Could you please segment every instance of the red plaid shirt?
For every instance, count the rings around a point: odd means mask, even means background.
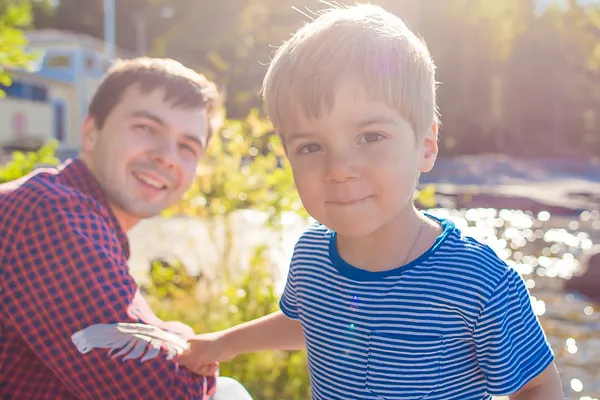
[[[17,182],[0,185],[0,399],[67,399],[205,399],[214,392],[215,379],[195,375],[178,364],[176,357],[169,361],[162,354],[150,361],[111,359],[106,349],[96,349],[86,354],[80,354],[70,338],[73,333],[91,325],[100,323],[137,322],[152,324],[183,336],[191,333],[159,320],[151,311],[128,272],[129,245],[127,237],[107,205],[106,200],[95,180],[84,164],[79,160],[64,164],[59,172],[53,169],[41,170]]]

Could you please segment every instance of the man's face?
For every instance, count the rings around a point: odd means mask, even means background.
[[[152,217],[179,201],[185,192],[191,185],[200,158],[204,151],[208,136],[208,122],[206,110],[201,108],[176,108],[164,100],[164,92],[158,89],[148,94],[143,94],[137,85],[129,87],[107,117],[104,125],[100,130],[91,116],[86,119],[83,129],[82,159],[86,163],[104,191],[115,214],[126,231],[143,218]]]

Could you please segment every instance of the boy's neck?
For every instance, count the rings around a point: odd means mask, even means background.
[[[399,267],[414,260],[430,249],[440,233],[441,227],[437,223],[422,215],[413,205],[403,210],[390,222],[371,234],[358,237],[348,237],[337,234],[336,245],[340,256],[348,263],[357,268],[372,271],[385,271]]]

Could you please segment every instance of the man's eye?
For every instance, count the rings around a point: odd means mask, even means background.
[[[308,154],[316,152],[320,150],[321,150],[321,146],[317,144],[309,144],[302,146],[298,151],[298,153],[303,154]]]
[[[140,132],[147,133],[154,133],[155,131],[151,126],[143,124],[138,124],[134,126],[134,129]]]
[[[179,145],[181,149],[185,150],[186,151],[194,156],[196,156],[198,153],[197,149],[195,147],[188,144],[183,143]]]
[[[374,143],[379,141],[383,139],[385,137],[381,134],[376,132],[371,132],[363,134],[359,140],[360,143]]]

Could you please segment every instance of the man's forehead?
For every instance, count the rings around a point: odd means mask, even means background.
[[[135,90],[124,94],[119,106],[118,118],[123,120],[128,119],[144,119],[174,131],[179,132],[187,136],[196,137],[203,141],[207,135],[208,127],[208,118],[206,108],[196,107],[181,107],[171,101],[165,100],[164,92],[158,90],[142,96],[141,92]]]
[[[158,106],[164,108],[169,108],[173,106],[166,99],[166,92],[164,88],[158,87],[148,90],[143,90],[137,83],[127,88],[123,93],[121,100],[121,105],[134,107],[143,104]]]
[[[143,114],[163,115],[166,123],[166,116],[170,114],[179,118],[192,119],[206,119],[207,111],[205,107],[180,106],[175,99],[167,99],[165,90],[161,88],[157,88],[144,93],[140,88],[134,86],[128,88],[121,100],[121,104],[130,114],[134,112],[143,116]]]

